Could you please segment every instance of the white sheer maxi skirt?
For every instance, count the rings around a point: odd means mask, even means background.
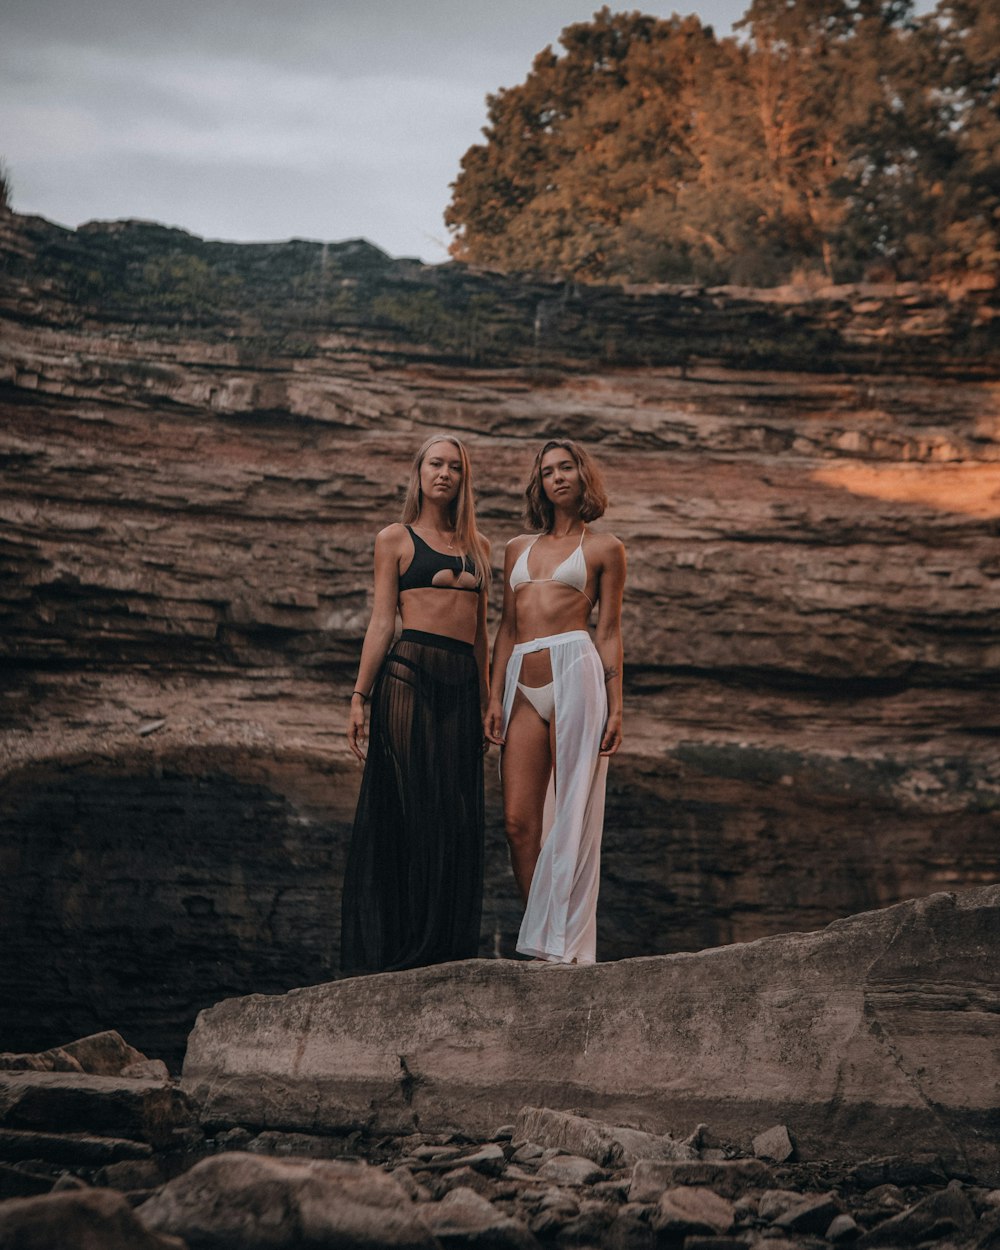
[[[553,962],[593,963],[596,959],[596,915],[608,760],[598,754],[607,719],[607,700],[603,667],[589,632],[578,630],[516,644],[506,670],[503,711],[504,734],[510,719],[524,654],[549,650],[554,687],[556,754],[554,774],[546,796],[541,852],[535,870],[517,944],[518,952]]]

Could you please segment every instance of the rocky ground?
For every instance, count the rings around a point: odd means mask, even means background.
[[[783,1124],[761,1133],[746,1152],[704,1126],[670,1126],[671,1133],[650,1133],[552,1109],[525,1107],[491,1134],[319,1135],[242,1127],[220,1130],[202,1121],[198,1107],[151,1062],[109,1032],[39,1055],[0,1055],[0,1245],[15,1250],[279,1250],[304,1247],[529,1247],[553,1245],[631,1250],[729,1250],[937,1245],[982,1250],[1000,1245],[1000,1190],[929,1155],[907,1156],[891,1138],[877,1157],[835,1162],[799,1157],[795,1140]]]

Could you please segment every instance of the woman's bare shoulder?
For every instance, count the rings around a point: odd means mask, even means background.
[[[597,531],[589,530],[588,534],[597,553],[603,557],[619,557],[624,555],[625,549],[624,543],[615,535],[608,531]]]
[[[406,526],[399,522],[395,522],[385,527],[376,533],[375,544],[376,550],[388,554],[402,554],[407,548],[409,541],[409,534]]]
[[[401,541],[408,537],[409,532],[407,526],[400,522],[393,522],[377,532],[376,539],[377,542],[396,542]]]

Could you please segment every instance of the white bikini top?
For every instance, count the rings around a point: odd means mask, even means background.
[[[509,584],[513,591],[523,584],[533,583],[558,582],[579,591],[593,607],[593,602],[586,593],[587,575],[587,566],[583,551],[583,542],[586,532],[585,527],[577,548],[555,569],[550,577],[538,579],[532,578],[528,569],[528,558],[531,550],[540,535],[536,536],[522,551],[511,572]]]

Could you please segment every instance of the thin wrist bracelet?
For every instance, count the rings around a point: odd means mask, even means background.
[[[368,697],[369,696],[358,690],[354,690],[349,698],[353,699],[354,695],[360,696],[364,702],[368,702]]]

